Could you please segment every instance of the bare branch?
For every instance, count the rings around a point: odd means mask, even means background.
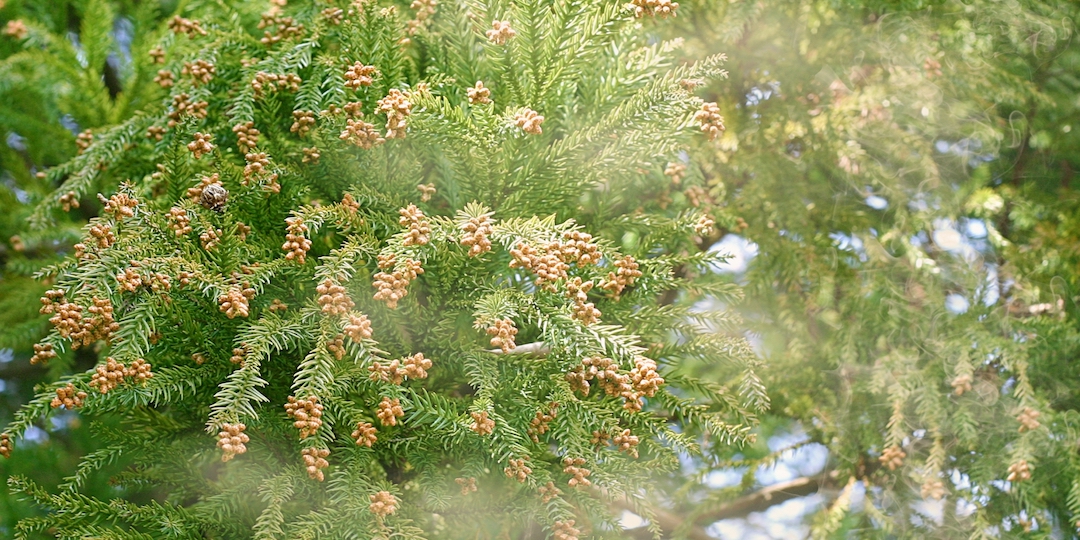
[[[649,509],[654,513],[655,520],[662,530],[665,536],[670,536],[685,521],[683,517],[659,507],[654,506]],[[715,540],[700,526],[690,526],[683,537],[690,540]],[[647,527],[625,530],[623,535],[629,538],[652,538],[652,533],[648,531]],[[617,499],[612,504],[617,508],[634,512],[634,506],[624,499]]]
[[[550,352],[550,348],[545,342],[535,342],[531,343],[520,345],[508,352],[505,352],[501,349],[494,349],[488,350],[486,351],[493,354],[522,355],[527,355],[539,357],[544,357]]]
[[[773,506],[795,498],[806,496],[816,492],[834,480],[830,475],[798,478],[793,480],[768,486],[733,501],[700,514],[694,517],[694,522],[705,524],[712,523],[720,520],[745,516],[751,513],[763,511]]]

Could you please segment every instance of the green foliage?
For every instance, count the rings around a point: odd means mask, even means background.
[[[856,528],[874,537],[946,537],[1043,535],[1075,536],[1078,514],[1071,486],[1080,473],[1075,467],[1076,371],[1064,364],[1076,355],[1076,191],[1071,179],[1077,164],[1077,87],[1076,4],[1071,2],[836,2],[830,1],[720,2],[687,1],[676,24],[657,32],[687,37],[686,54],[729,53],[730,80],[703,91],[723,107],[728,130],[720,140],[691,156],[686,179],[666,191],[669,199],[696,198],[722,227],[718,237],[729,233],[753,241],[759,252],[740,279],[747,297],[739,311],[761,338],[767,369],[761,370],[782,429],[806,429],[809,441],[829,448],[823,494],[845,493],[852,478],[867,489],[861,511],[837,498],[811,520],[815,536],[839,537]],[[752,481],[694,510],[706,516],[760,485]],[[894,445],[906,453],[896,470],[884,466],[883,452]],[[1022,461],[1031,466],[1031,480],[1005,481]],[[1027,408],[1040,413],[1037,426],[1020,422]],[[772,457],[740,462],[754,470]],[[687,499],[706,490],[695,485]]]
[[[22,361],[49,327],[36,311],[47,281],[88,313],[93,298],[109,300],[120,326],[112,339],[77,349],[54,330],[43,339],[59,352],[35,398],[17,414],[7,434],[83,417],[95,427],[55,429],[47,444],[18,443],[10,464],[14,488],[34,503],[4,512],[26,537],[516,537],[556,531],[568,521],[596,536],[619,536],[612,509],[627,508],[650,520],[651,533],[704,534],[697,526],[786,500],[786,494],[755,504],[761,471],[813,446],[828,448],[826,470],[811,479],[826,502],[808,521],[811,538],[1070,536],[1080,515],[1076,357],[1080,228],[1074,172],[1080,166],[1074,2],[773,0],[758,2],[682,1],[676,19],[637,19],[619,2],[591,0],[414,3],[296,2],[283,9],[260,2],[8,2],[0,17],[25,20],[29,35],[0,41],[0,129],[21,136],[1,149],[0,236],[9,239],[0,286],[0,341]],[[655,359],[666,383],[635,413],[593,377],[590,396],[574,390],[583,358],[610,357],[623,375]],[[521,247],[545,250],[583,232],[603,255],[598,264],[566,255],[568,275],[546,288]],[[99,357],[151,362],[155,377],[101,393],[88,385]],[[759,251],[744,274],[724,275],[714,244],[728,234],[753,241]],[[291,397],[319,397],[322,426],[303,439],[281,407]],[[718,103],[728,128],[715,142],[697,135],[698,93]],[[213,435],[244,422],[248,451],[222,464]],[[423,268],[391,309],[372,285],[406,273],[411,259]],[[593,430],[616,435],[626,429],[640,438],[637,458],[592,443]],[[89,394],[77,416],[49,407],[56,390],[70,383]],[[408,100],[405,138],[393,137],[381,98]],[[389,365],[420,352],[433,363],[423,378],[414,370],[399,385]],[[135,197],[134,215],[102,214],[96,192]],[[571,489],[562,458],[585,458],[593,488]],[[642,274],[621,292],[604,287],[626,255]],[[229,194],[220,209],[187,192],[214,177]],[[302,451],[330,450],[323,483],[305,472]],[[388,427],[376,415],[381,398],[399,399],[404,415]],[[370,85],[345,85],[354,61],[377,68]],[[501,45],[484,36],[494,21],[508,20],[517,34]],[[346,315],[323,313],[338,284],[353,303]],[[740,469],[740,485],[710,490],[710,473]],[[374,514],[371,497],[385,491],[400,503],[391,516]],[[205,35],[170,32],[173,15],[199,20]],[[351,433],[361,421],[378,428],[374,446],[357,445]],[[517,121],[527,108],[543,115],[542,133],[526,133]],[[82,225],[111,226],[116,242],[101,248]],[[199,160],[187,149],[197,133],[209,135],[216,147]],[[259,135],[254,148],[240,148],[234,126],[249,122]],[[808,438],[777,450],[769,436],[802,429]],[[531,473],[519,484],[502,470],[527,455]],[[213,63],[214,74],[198,85],[186,63]],[[347,141],[350,124],[386,141]],[[87,128],[94,142],[76,157],[75,133]],[[152,80],[159,69],[171,72],[176,85],[164,90]],[[479,222],[493,250],[473,253]],[[490,90],[490,104],[469,96],[477,80]],[[346,329],[363,312],[374,335]],[[83,204],[69,214],[58,210],[69,191]],[[567,287],[576,277],[595,286],[580,297]],[[203,102],[207,115],[183,113],[176,106]],[[478,491],[462,495],[458,479],[475,478]],[[550,480],[563,492],[546,501],[540,491]],[[82,257],[62,259],[75,241],[84,244]],[[230,294],[247,312],[220,309]],[[26,464],[56,463],[52,477]],[[671,498],[646,495],[647,485],[659,485]],[[503,351],[508,323],[518,347]],[[149,60],[154,47],[163,48],[164,65]],[[293,113],[311,113],[309,133]],[[496,424],[485,436],[480,412]]]
[[[513,537],[576,526],[598,536],[618,535],[612,504],[624,500],[651,516],[643,491],[659,478],[678,479],[680,452],[714,456],[753,439],[751,431],[769,404],[752,350],[725,314],[697,314],[687,306],[709,296],[732,301],[739,293],[707,272],[723,257],[696,249],[708,220],[679,203],[643,212],[634,191],[667,182],[655,169],[694,139],[701,102],[683,81],[723,79],[722,54],[684,65],[672,59],[673,43],[651,41],[618,2],[586,0],[571,2],[443,2],[408,33],[405,11],[374,2],[274,5],[258,24],[246,7],[192,5],[149,30],[134,56],[160,46],[174,84],[166,93],[132,70],[126,100],[88,96],[81,102],[97,114],[92,144],[71,160],[47,170],[45,181],[63,183],[39,202],[29,221],[41,230],[65,221],[63,202],[110,192],[79,236],[74,255],[38,271],[53,287],[43,303],[55,326],[42,341],[64,356],[85,345],[124,367],[105,383],[106,361],[43,387],[4,433],[16,442],[13,461],[23,457],[20,435],[61,411],[50,404],[67,385],[87,394],[79,414],[120,422],[96,431],[104,447],[88,453],[57,494],[19,476],[9,482],[48,514],[20,522],[19,534],[115,538]],[[113,44],[103,20],[85,20],[82,29],[88,86]],[[125,498],[108,502],[88,490],[88,478],[109,471]],[[494,20],[510,20],[517,34],[502,45],[483,34]],[[707,382],[680,368],[692,359],[715,366]],[[33,29],[26,54],[53,54],[43,34]],[[527,109],[543,115],[542,131],[521,127]],[[478,79],[491,91],[490,104],[467,96]],[[501,325],[515,331],[516,348],[494,340]],[[624,452],[595,440],[599,432],[622,441]],[[355,62],[376,67],[368,82],[357,77]],[[582,361],[611,363],[594,378]],[[364,445],[363,426],[377,427],[377,442]],[[136,379],[135,368],[146,360],[154,377]],[[283,412],[307,402],[307,416]],[[111,3],[83,6],[106,15]],[[373,503],[392,499],[390,513]],[[717,336],[714,323],[733,331]]]

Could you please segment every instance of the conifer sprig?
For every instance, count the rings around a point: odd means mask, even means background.
[[[690,288],[673,276],[673,267],[703,268],[712,258],[686,252],[703,218],[674,208],[667,216],[633,218],[623,188],[651,178],[644,169],[697,137],[694,115],[702,103],[678,83],[688,77],[722,77],[720,56],[689,66],[674,66],[667,47],[649,46],[630,24],[632,12],[605,0],[554,5],[444,3],[409,37],[402,14],[371,1],[318,10],[308,6],[275,6],[261,17],[262,39],[232,18],[174,19],[159,46],[172,84],[156,108],[95,136],[83,155],[50,174],[69,179],[39,207],[34,223],[45,225],[67,192],[109,191],[110,170],[140,171],[106,200],[106,214],[91,221],[73,259],[51,269],[57,288],[44,301],[56,328],[44,342],[58,350],[99,343],[110,362],[57,384],[31,404],[5,433],[10,440],[50,413],[48,402],[69,382],[86,394],[84,410],[138,422],[157,442],[152,450],[119,434],[116,449],[89,456],[85,470],[107,466],[119,453],[147,457],[149,466],[119,475],[127,486],[155,481],[170,493],[169,504],[99,506],[75,495],[85,471],[70,482],[71,497],[45,497],[31,484],[17,483],[78,531],[120,535],[119,528],[71,518],[80,511],[130,525],[133,535],[150,534],[166,520],[177,534],[233,534],[266,538],[352,533],[360,528],[379,536],[455,535],[488,522],[518,531],[537,523],[569,538],[579,526],[613,526],[605,501],[640,492],[650,472],[674,471],[677,452],[744,442],[767,403],[750,349],[740,338],[712,339],[689,325],[691,313],[662,299],[666,290]],[[681,358],[722,359],[732,364],[730,391],[676,373]],[[462,98],[482,75],[491,104],[471,104]],[[599,189],[619,193],[610,206],[582,198]],[[617,82],[607,96],[589,88],[601,79]],[[465,528],[435,528],[433,512]],[[495,24],[488,40],[481,31],[496,14],[511,25]],[[626,232],[648,230],[637,244],[621,242]],[[446,492],[453,485],[477,487],[458,497]],[[211,480],[191,472],[212,468],[220,473]],[[465,9],[477,22],[456,25]],[[621,50],[633,50],[633,70]]]

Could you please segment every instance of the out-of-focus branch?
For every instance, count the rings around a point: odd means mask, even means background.
[[[664,536],[668,536],[686,521],[684,517],[658,507],[649,508],[653,513],[656,522],[663,531]],[[690,526],[684,537],[690,540],[714,540],[701,526]],[[649,539],[654,538],[646,526],[633,529],[628,529],[623,533],[625,537],[637,539]],[[633,512],[635,508],[626,499],[618,499],[613,504],[616,508]]]
[[[493,354],[522,355],[526,355],[540,357],[545,357],[550,351],[550,346],[543,342],[534,342],[517,346],[509,352],[505,352],[500,349],[493,349],[486,351]]]
[[[768,486],[735,500],[699,515],[695,517],[694,522],[706,524],[725,519],[745,516],[751,513],[763,511],[773,506],[795,498],[806,496],[817,492],[824,484],[827,477],[814,476],[799,478],[789,481]]]
[[[656,521],[664,533],[665,537],[671,534],[688,519],[693,519],[694,524],[686,532],[686,538],[694,540],[704,540],[712,538],[705,533],[704,526],[724,519],[744,517],[752,513],[765,511],[771,507],[789,500],[810,495],[823,490],[832,491],[831,495],[835,497],[835,478],[831,475],[816,476],[800,478],[787,482],[772,485],[756,491],[718,507],[695,516],[684,516],[659,508],[652,508]],[[624,531],[624,537],[644,540],[652,538],[652,534],[646,526]],[[615,503],[616,508],[633,512],[634,508],[626,500],[620,500]]]

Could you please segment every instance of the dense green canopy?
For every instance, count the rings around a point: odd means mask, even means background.
[[[1080,351],[1080,199],[1071,181],[1080,158],[1080,50],[1074,33],[1080,6],[1068,0],[862,1],[847,0],[655,1],[337,2],[161,2],[9,0],[0,11],[0,130],[1,207],[0,344],[15,353],[1,368],[17,450],[1,467],[34,502],[3,501],[1,530],[44,531],[64,535],[303,535],[344,526],[388,533],[367,494],[391,492],[408,506],[392,530],[419,536],[563,534],[572,516],[584,535],[704,535],[729,529],[708,526],[810,495],[820,506],[803,519],[815,537],[1076,537],[1080,521],[1080,376],[1072,364]],[[89,306],[95,293],[86,283],[109,289],[125,341],[70,351],[38,310],[43,292],[58,285]],[[594,234],[605,262],[573,264],[569,274],[598,284],[575,300],[508,266],[523,243],[561,242],[574,230]],[[636,417],[594,386],[589,401],[572,392],[575,365],[595,353],[610,356],[628,372],[653,358],[669,386]],[[336,324],[320,317],[315,286],[339,279],[375,327],[375,343],[349,345],[359,370],[333,363]],[[468,219],[493,211],[495,252],[487,259],[464,257],[448,248],[411,248],[398,226],[398,211],[413,202],[429,217],[433,245],[453,245]],[[567,481],[560,459],[588,455],[596,486],[548,502],[505,478],[527,452],[539,478]],[[430,267],[394,312],[372,298],[377,256],[417,257]],[[156,379],[100,397],[87,383],[105,356],[150,358]],[[349,431],[391,393],[407,405],[404,426],[372,449],[350,448]],[[292,392],[322,396],[334,431],[299,443],[281,406]],[[430,381],[366,382],[372,359],[406,357],[420,350],[436,360]],[[519,343],[546,344],[538,360],[509,365],[488,351],[484,330],[502,319],[520,327]],[[202,295],[122,290],[116,274],[145,267],[178,281],[180,272],[196,273]],[[87,221],[119,227],[116,253],[73,265],[71,245],[88,242]],[[253,451],[218,469],[215,433],[240,421],[250,424]],[[251,121],[281,187],[250,171],[233,126]],[[641,436],[641,458],[586,448],[596,425],[617,435],[616,425]],[[222,215],[187,199],[185,192],[216,171],[234,202]],[[312,487],[299,464],[299,448],[331,448],[329,489]],[[624,254],[641,263],[642,276],[621,299],[599,286]],[[241,268],[254,284],[251,322],[216,311],[217,297],[242,290]],[[407,137],[396,141],[381,105],[395,90],[412,101]],[[771,467],[801,460],[812,450],[825,457],[823,469],[777,484]],[[50,410],[47,403],[70,381],[90,393],[80,414]],[[141,202],[133,218],[103,216],[96,194],[128,194]],[[296,267],[279,248],[287,233],[312,239],[310,260]],[[499,418],[491,447],[467,428],[481,409]],[[453,477],[479,477],[484,509],[457,495]],[[230,348],[248,340],[267,366],[229,364]],[[374,86],[344,84],[354,60],[377,67]],[[52,343],[61,354],[44,369],[27,367],[35,343]],[[651,526],[623,533],[615,518],[624,507],[651,519]],[[186,146],[204,132],[214,136],[215,153],[196,160]],[[258,73],[300,77],[262,96]],[[361,139],[386,118],[385,143],[362,149]],[[177,207],[196,228],[186,240],[175,240]],[[198,99],[209,102],[205,120],[176,112]],[[361,225],[338,202],[346,192],[360,204]],[[153,452],[132,428],[171,442]],[[598,327],[580,313],[587,301],[604,313]],[[289,128],[303,121],[293,113],[311,112],[312,134]],[[542,133],[533,133],[526,107],[544,115]],[[333,112],[357,98],[365,117]],[[207,33],[179,28],[174,15],[199,22]],[[326,504],[364,515],[350,525]],[[286,227],[286,217],[312,223],[313,232]],[[201,84],[197,60],[217,69]],[[495,104],[476,101],[482,79]],[[37,403],[16,413],[41,381]],[[176,85],[165,89],[157,70],[168,70]],[[535,434],[532,415],[554,431]],[[191,353],[207,354],[206,366],[192,364]],[[191,336],[222,348],[204,352]],[[271,301],[295,306],[279,316]]]

